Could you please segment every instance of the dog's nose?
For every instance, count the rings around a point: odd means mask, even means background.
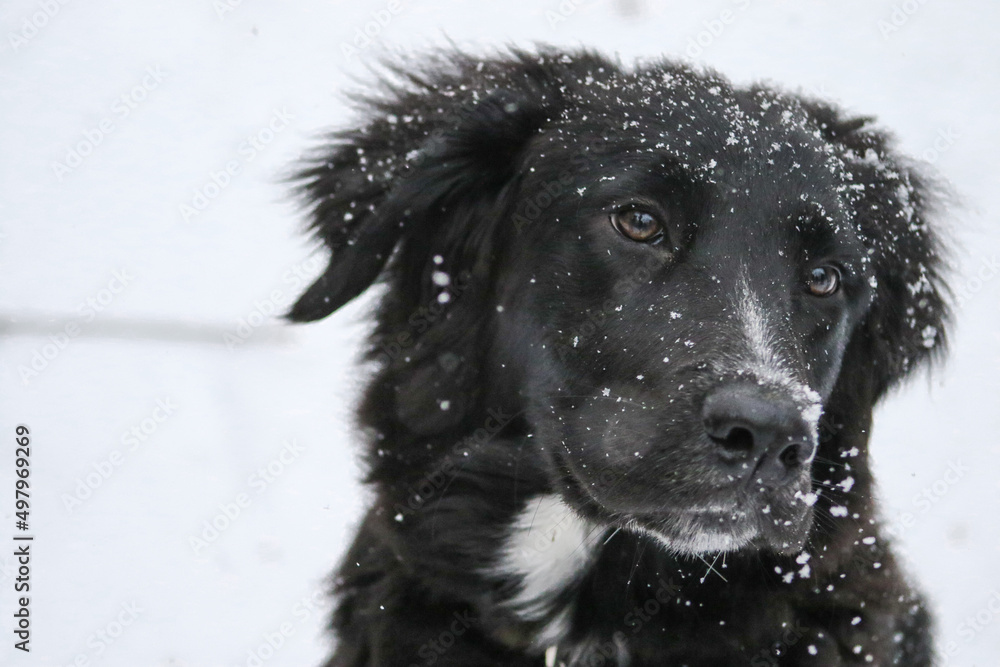
[[[790,398],[781,397],[754,385],[726,385],[710,393],[705,400],[702,413],[705,430],[718,449],[723,465],[732,470],[742,479],[769,486],[776,486],[793,477],[793,473],[811,461],[816,451],[816,436],[800,410]]]

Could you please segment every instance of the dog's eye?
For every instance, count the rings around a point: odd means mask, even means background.
[[[646,210],[630,207],[612,213],[610,217],[611,223],[619,233],[634,241],[645,243],[654,243],[660,240],[664,234],[664,225],[658,216]]]
[[[810,274],[807,283],[807,288],[812,295],[820,297],[825,297],[833,295],[840,289],[841,275],[839,269],[834,266],[828,265],[813,268]]]

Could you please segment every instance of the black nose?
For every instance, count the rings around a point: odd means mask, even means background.
[[[763,485],[776,486],[791,478],[792,474],[811,461],[816,451],[814,430],[791,399],[754,385],[737,384],[720,387],[706,397],[702,413],[705,430],[717,447],[724,466],[740,479]]]

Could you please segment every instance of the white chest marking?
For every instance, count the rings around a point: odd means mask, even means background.
[[[603,531],[579,517],[557,495],[546,495],[530,500],[510,525],[510,532],[501,551],[494,573],[506,577],[514,576],[521,580],[516,593],[503,603],[525,621],[539,620],[553,614],[556,597],[579,578],[589,565]],[[558,626],[568,622],[568,614],[560,613],[553,620]],[[543,634],[550,635],[561,634],[557,628],[547,628]]]

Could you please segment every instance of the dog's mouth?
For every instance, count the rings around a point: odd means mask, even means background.
[[[629,528],[654,537],[671,552],[696,555],[739,551],[744,549],[767,550],[786,555],[798,553],[802,550],[811,527],[811,508],[795,503],[780,506],[776,503],[761,504],[745,501],[733,503],[731,509],[695,508],[665,511],[662,515],[635,515]]]
[[[787,555],[800,553],[812,527],[812,504],[803,492],[787,493],[767,493],[716,500],[708,503],[678,505],[655,512],[610,508],[588,489],[588,483],[578,477],[569,465],[557,455],[558,482],[556,486],[569,506],[592,522],[652,537],[671,553],[697,555],[739,551],[745,549],[759,550],[764,549]],[[807,493],[809,484],[807,477],[801,482]]]
[[[685,554],[699,554],[737,551],[748,546],[761,535],[761,528],[754,515],[740,508],[736,507],[729,511],[713,509],[688,509],[666,512],[661,516],[635,516],[631,528],[654,537],[670,551]]]

